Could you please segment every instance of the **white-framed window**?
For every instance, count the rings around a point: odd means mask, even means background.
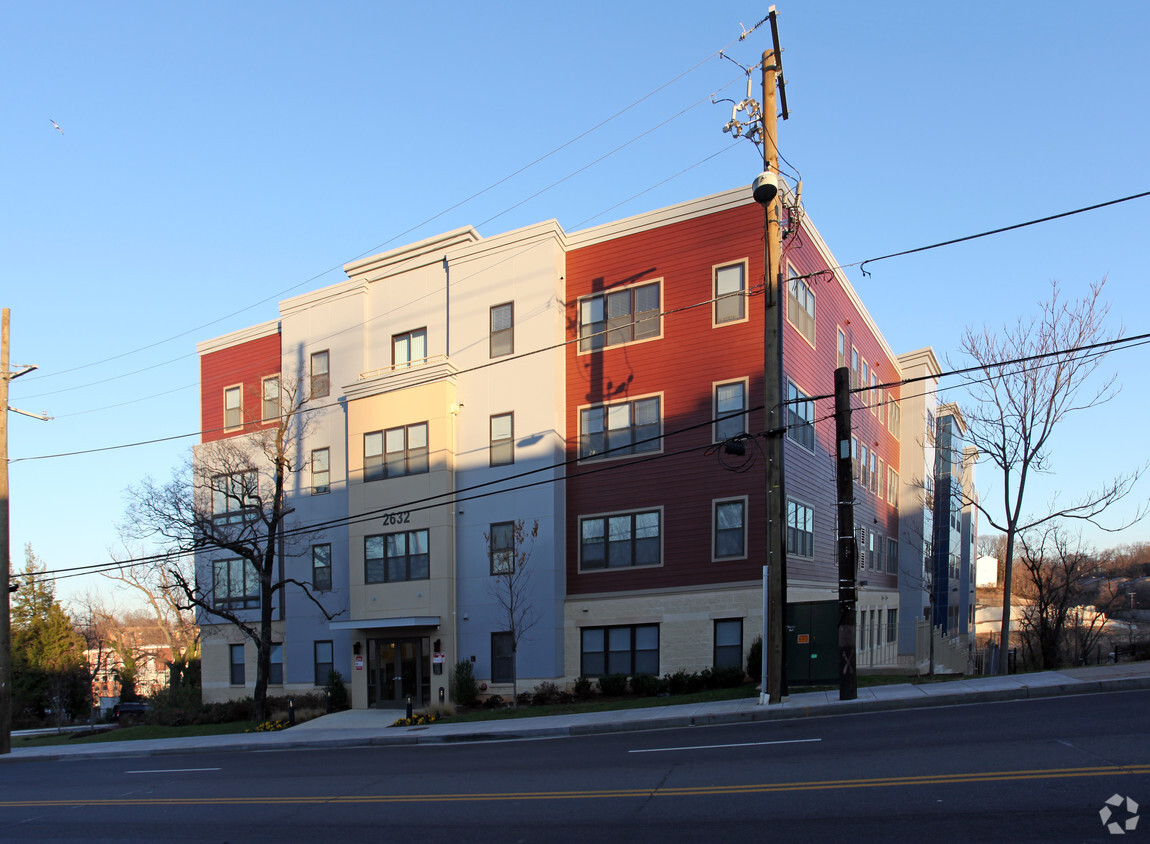
[[[278,374],[262,379],[261,389],[262,403],[262,420],[266,422],[278,420],[281,415],[280,394],[280,380]]]
[[[713,667],[718,668],[738,668],[743,666],[743,618],[734,619],[714,619],[714,638]]]
[[[662,565],[662,552],[661,509],[635,512],[611,514],[580,518],[580,571],[586,571]]]
[[[429,472],[428,449],[428,422],[422,422],[364,434],[364,481],[371,481]]]
[[[319,591],[331,591],[332,585],[331,545],[327,543],[312,545],[312,587]]]
[[[229,681],[230,685],[239,686],[244,686],[246,681],[245,674],[245,667],[244,644],[231,644],[229,647]]]
[[[810,396],[798,388],[792,381],[788,380],[787,385],[787,396],[786,413],[787,437],[813,453],[815,446],[814,411],[814,402],[809,400]]]
[[[365,556],[365,584],[402,582],[429,579],[429,530],[422,529],[387,534],[366,536],[364,540]]]
[[[632,676],[639,674],[659,675],[659,624],[654,624],[602,627],[585,627],[580,630],[580,674],[585,677],[597,677],[617,673]]]
[[[861,383],[860,385],[863,390],[860,397],[864,407],[869,407],[871,400],[870,392],[867,388],[870,380],[870,376],[868,363],[864,360],[861,361]]]
[[[714,384],[714,442],[724,442],[747,432],[748,425],[746,412],[748,407],[747,394],[747,378],[736,381]]]
[[[233,429],[241,427],[243,423],[242,396],[242,385],[237,385],[224,388],[224,429]]]
[[[846,335],[840,326],[837,330],[836,365],[837,368],[846,367],[848,363],[847,356],[847,346]]]
[[[426,328],[421,328],[392,336],[392,362],[393,368],[409,367],[414,364],[423,363],[427,357],[427,333]]]
[[[799,278],[793,267],[788,264],[787,307],[787,319],[807,340],[811,345],[815,346],[815,294],[805,279]]]
[[[255,518],[259,508],[258,476],[255,470],[248,470],[229,474],[213,476],[211,481],[212,501],[212,518],[215,525],[239,524]]]
[[[509,413],[493,415],[490,418],[489,463],[491,467],[514,464],[514,413]]]
[[[312,494],[323,494],[330,491],[330,471],[329,448],[312,449],[311,456]]]
[[[881,395],[878,389],[878,378],[876,373],[872,368],[871,377],[871,390],[868,399],[872,415],[878,416],[881,403]]]
[[[878,490],[877,452],[872,449],[870,453],[869,474],[869,480],[868,487],[872,493],[877,494]]]
[[[713,504],[713,559],[718,560],[747,558],[747,497],[717,500]]]
[[[809,506],[788,497],[787,508],[787,553],[797,556],[808,557],[813,557],[814,510]]]
[[[851,452],[852,474],[854,480],[858,482],[861,476],[861,472],[859,456],[859,449],[860,445],[857,436],[851,436]]]
[[[661,282],[655,281],[630,286],[584,297],[579,300],[579,322],[580,352],[587,352],[610,346],[659,337],[661,333],[660,307],[661,303]]]
[[[899,476],[895,469],[888,467],[887,472],[887,492],[886,501],[897,508],[899,501]]]
[[[738,262],[713,267],[714,297],[714,324],[719,325],[747,321],[746,292],[747,262],[743,260]]]
[[[661,436],[661,396],[650,396],[621,402],[580,408],[580,459],[613,458],[660,451],[662,447]]]
[[[876,494],[880,500],[884,500],[884,492],[883,485],[886,479],[886,469],[884,461],[880,458],[878,461],[878,469],[876,473],[876,477],[877,487],[875,491]]]
[[[258,573],[250,561],[242,558],[214,560],[212,564],[213,580],[213,607],[229,610],[254,609],[260,607],[260,586]]]
[[[891,394],[888,394],[888,413],[887,426],[888,430],[896,439],[900,439],[901,417],[901,413],[899,405]]]
[[[310,357],[310,398],[327,397],[330,392],[329,359],[329,352],[325,350],[313,353]]]
[[[513,330],[514,324],[514,310],[513,303],[508,302],[490,308],[490,318],[489,357],[493,358],[513,354],[514,350]]]
[[[857,348],[852,346],[851,351],[850,382],[851,389],[858,389],[860,377],[860,357]]]
[[[515,526],[514,522],[491,523],[488,535],[489,547],[490,572],[491,576],[513,574],[515,569]]]
[[[864,489],[868,489],[870,485],[870,452],[867,446],[860,442],[859,446],[860,450],[859,470],[858,482]]]
[[[874,570],[876,567],[875,550],[876,542],[876,533],[872,530],[866,532],[867,544],[867,553],[866,557],[868,570]]]

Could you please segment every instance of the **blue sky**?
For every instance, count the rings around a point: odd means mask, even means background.
[[[28,541],[51,568],[102,562],[116,546],[125,488],[146,476],[166,477],[195,438],[55,459],[29,458],[194,433],[198,427],[196,342],[275,317],[279,298],[337,281],[346,261],[466,224],[488,235],[554,217],[569,231],[749,183],[759,170],[756,150],[721,133],[730,106],[710,104],[710,96],[742,98],[746,82],[736,62],[751,66],[771,41],[766,25],[739,44],[740,23],[750,26],[766,16],[767,4],[672,2],[655,3],[501,4],[293,3],[28,3],[9,6],[1,32],[0,305],[12,308],[12,362],[40,367],[11,385],[13,406],[54,416],[47,424],[13,414],[9,419],[13,559]],[[780,149],[802,176],[806,210],[843,264],[1150,190],[1149,11],[1143,3],[1018,2],[959,8],[947,3],[780,3],[778,10],[791,119],[780,124]],[[964,326],[1000,325],[1032,311],[1056,277],[1072,296],[1105,275],[1115,323],[1135,335],[1149,330],[1144,247],[1150,223],[1150,198],[1015,232],[873,265],[848,275],[896,353],[927,346],[955,360]],[[1068,422],[1057,437],[1052,476],[1030,492],[1036,511],[1058,492],[1070,497],[1150,457],[1142,434],[1150,353],[1144,348],[1115,353],[1105,366],[1125,388],[1117,400]],[[1116,535],[1088,534],[1099,545],[1150,540],[1144,525]],[[61,580],[65,597],[106,581]],[[983,494],[996,495],[991,471],[982,469]],[[639,105],[583,135],[649,93]]]

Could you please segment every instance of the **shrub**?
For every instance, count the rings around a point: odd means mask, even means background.
[[[742,685],[745,677],[743,668],[740,666],[727,666],[729,667],[715,668],[711,669],[711,680],[713,688],[733,688]]]
[[[603,694],[607,696],[621,696],[626,692],[627,682],[627,675],[620,673],[605,675],[598,680],[599,687]]]
[[[658,695],[660,684],[659,678],[652,674],[646,673],[635,674],[631,679],[631,688],[634,694],[641,696],[653,696]]]
[[[746,672],[751,678],[757,681],[761,680],[762,674],[762,653],[763,645],[761,635],[755,637],[750,646],[747,659]]]
[[[573,690],[574,696],[578,699],[584,699],[590,696],[592,689],[592,682],[590,678],[583,676],[578,676],[573,684]]]
[[[559,689],[554,682],[544,681],[536,685],[531,696],[531,702],[535,705],[546,705],[559,697]]]
[[[483,706],[489,709],[493,709],[501,707],[504,705],[504,700],[502,696],[498,695],[491,695],[483,702]]]
[[[479,693],[478,685],[474,677],[473,666],[470,660],[461,660],[454,666],[454,699],[457,704],[465,706],[472,706],[478,701]]]
[[[665,679],[669,693],[673,695],[693,693],[702,690],[704,686],[704,677],[696,672],[689,672],[681,669],[672,674],[666,675]]]
[[[343,681],[342,676],[338,670],[332,669],[329,673],[327,683],[324,688],[325,692],[329,697],[332,712],[349,709],[351,705],[347,689]]]

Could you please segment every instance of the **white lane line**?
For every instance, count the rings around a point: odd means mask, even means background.
[[[787,740],[726,744],[720,744],[699,746],[677,747],[671,747],[629,750],[628,753],[646,753],[691,750],[728,748],[736,747],[757,746],[815,742],[820,742],[821,738]]]
[[[222,767],[207,767],[203,768],[171,769],[130,770],[123,773],[127,774],[146,774],[169,773],[200,772],[221,771]]]

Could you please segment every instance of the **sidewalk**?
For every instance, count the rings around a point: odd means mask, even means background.
[[[1150,689],[1150,661],[997,677],[985,677],[917,685],[908,683],[860,688],[855,701],[839,701],[837,691],[796,694],[778,705],[760,705],[757,698],[550,716],[459,723],[443,722],[424,726],[397,728],[390,726],[401,713],[394,710],[360,709],[331,714],[283,731],[36,748],[20,748],[0,757],[0,762],[149,756],[245,750],[268,751],[307,748],[401,745],[573,736],[679,727],[772,720],[1140,689]]]

